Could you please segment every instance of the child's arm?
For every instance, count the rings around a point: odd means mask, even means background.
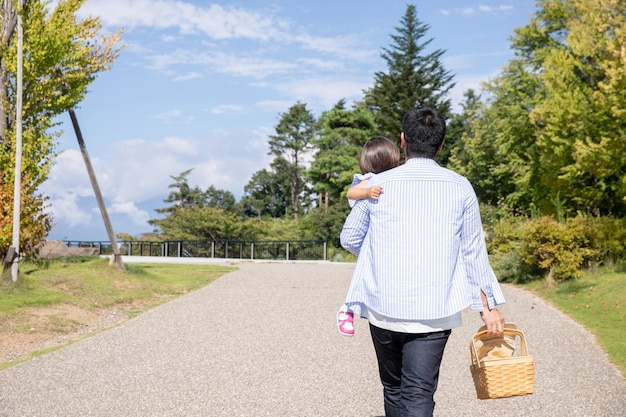
[[[384,192],[381,186],[375,186],[366,188],[364,187],[367,183],[369,179],[364,179],[356,185],[350,188],[347,193],[347,198],[351,200],[359,200],[367,198],[371,198],[377,200],[379,196]]]

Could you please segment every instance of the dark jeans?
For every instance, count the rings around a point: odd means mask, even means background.
[[[439,370],[445,346],[451,331],[449,330],[431,333],[420,334],[402,333],[382,329],[370,324],[370,329],[375,350],[377,356],[380,376],[384,391],[384,401],[386,417],[421,417],[432,416],[435,404],[433,397],[438,385]]]

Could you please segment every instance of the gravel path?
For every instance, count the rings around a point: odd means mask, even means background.
[[[206,287],[154,309],[110,330],[0,372],[0,417],[102,416],[111,417],[203,416],[376,417],[384,415],[382,393],[367,324],[364,320],[357,320],[355,337],[349,338],[337,333],[334,315],[345,294],[353,269],[353,264],[329,263],[241,263],[237,271],[224,276]],[[502,309],[508,321],[514,322],[526,333],[530,352],[535,358],[535,394],[495,400],[477,400],[469,369],[469,338],[481,324],[478,314],[467,312],[463,327],[453,332],[444,357],[439,390],[436,397],[436,416],[626,416],[626,387],[623,379],[587,331],[531,294],[509,286],[504,287],[508,304]]]

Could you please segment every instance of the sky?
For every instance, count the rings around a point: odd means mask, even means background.
[[[388,70],[380,53],[392,44],[409,2],[392,0],[322,0],[297,2],[292,0],[242,0],[235,2],[213,2],[194,0],[86,0],[77,17],[100,16],[104,34],[124,29],[122,38],[125,45],[111,70],[101,73],[90,86],[86,99],[74,108],[115,233],[126,233],[136,237],[155,230],[147,221],[162,216],[154,211],[165,206],[172,178],[191,168],[188,185],[205,189],[211,186],[231,192],[238,200],[244,195],[244,188],[256,171],[269,168],[268,141],[283,114],[300,101],[317,117],[344,98],[349,105],[363,98],[363,91],[373,86],[375,72]],[[456,85],[450,95],[455,111],[469,88],[479,91],[481,83],[495,76],[513,56],[509,39],[515,28],[528,24],[535,11],[535,0],[445,0],[415,2],[418,19],[430,27],[421,41],[432,39],[427,51],[444,50],[442,65],[453,74]],[[58,117],[61,134],[57,148],[59,155],[49,177],[39,190],[48,197],[54,226],[47,239],[79,241],[108,241],[108,237],[68,113]]]

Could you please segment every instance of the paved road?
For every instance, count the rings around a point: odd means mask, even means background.
[[[109,417],[256,416],[321,417],[350,416],[378,417],[383,415],[382,393],[366,322],[358,319],[354,338],[341,336],[336,329],[334,314],[344,297],[353,269],[351,264],[323,263],[242,263],[239,270],[224,276],[208,286],[145,313],[117,327],[64,348],[0,372],[0,417],[103,416]],[[477,400],[469,370],[468,340],[481,323],[476,313],[465,313],[463,327],[453,332],[444,357],[440,386],[437,396],[436,416],[626,416],[626,387],[621,376],[583,328],[530,294],[510,286],[504,287],[508,303],[503,310],[506,317],[526,333],[531,354],[535,357],[535,394],[495,400]]]

